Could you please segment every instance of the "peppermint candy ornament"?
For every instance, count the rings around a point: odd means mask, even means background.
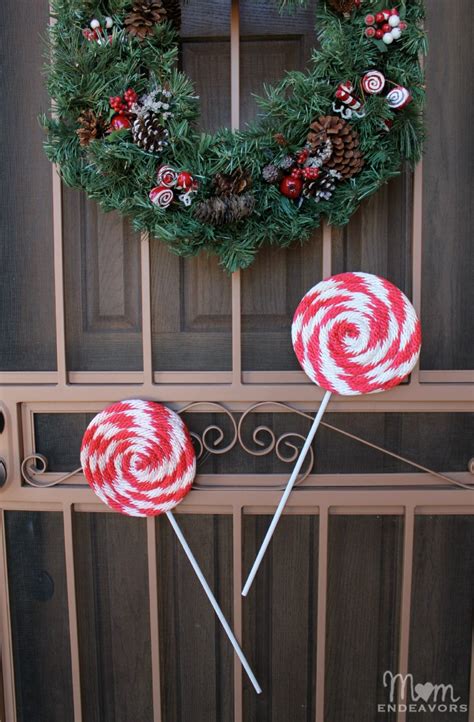
[[[380,392],[391,388],[403,381],[417,363],[421,345],[420,323],[412,304],[401,291],[387,280],[365,273],[343,273],[316,284],[304,297],[295,312],[292,328],[292,342],[297,357],[303,369],[310,379],[326,391],[321,404],[242,592],[246,596],[256,574],[307,454],[332,394],[351,395]]]
[[[139,400],[133,400],[113,404],[97,415],[90,423],[84,435],[81,450],[81,462],[87,482],[103,502],[117,511],[132,516],[153,516],[167,512],[179,503],[191,489],[196,469],[195,453],[190,436],[182,420],[175,412],[158,403]]]
[[[378,94],[382,92],[385,86],[386,81],[383,73],[377,70],[371,70],[363,76],[361,84],[364,92],[368,94],[373,95]]]
[[[405,107],[411,102],[412,98],[410,91],[406,88],[402,86],[396,86],[387,94],[386,99],[391,109],[397,110],[401,109]]]
[[[146,517],[165,513],[233,647],[258,694],[262,691],[174,516],[171,511],[190,491],[196,473],[196,457],[189,433],[183,421],[175,412],[160,404],[137,399],[115,403],[96,415],[87,428],[81,445],[81,462],[85,476],[91,488],[103,502],[113,509],[129,516]]]
[[[163,186],[168,188],[172,188],[176,185],[178,177],[178,173],[171,167],[167,165],[164,165],[159,168],[157,175],[157,180],[158,186]]]
[[[152,189],[149,194],[149,198],[155,206],[165,209],[169,207],[172,202],[174,198],[174,193],[172,189],[168,187],[164,186],[157,186]]]

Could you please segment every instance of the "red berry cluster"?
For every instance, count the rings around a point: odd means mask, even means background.
[[[133,89],[129,88],[124,92],[123,98],[120,96],[113,96],[109,98],[109,103],[112,109],[117,113],[126,113],[130,112],[133,106],[138,100],[138,95]]]
[[[298,198],[302,193],[305,181],[314,181],[320,176],[320,168],[313,166],[305,166],[310,156],[309,150],[305,148],[297,152],[294,157],[294,164],[289,170],[289,174],[282,178],[280,185],[280,192],[287,197],[294,199]]]
[[[365,33],[366,37],[378,40],[383,40],[386,44],[390,44],[394,40],[398,40],[402,31],[406,29],[407,25],[404,21],[400,20],[399,11],[396,7],[391,9],[385,9],[375,14],[370,14],[366,15],[365,20],[367,27]]]

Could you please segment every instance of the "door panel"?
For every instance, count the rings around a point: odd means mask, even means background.
[[[307,515],[282,518],[255,582],[246,600],[244,610],[244,645],[251,650],[255,671],[265,691],[261,696],[256,696],[248,682],[244,681],[244,718],[246,722],[261,722],[269,720],[273,722],[310,722],[314,720],[316,675],[316,637],[318,558],[318,517]],[[244,577],[248,573],[271,520],[269,515],[245,515],[244,520]]]
[[[116,213],[103,213],[94,202],[87,199],[84,194],[76,190],[63,189],[63,238],[65,253],[64,262],[66,336],[67,360],[68,368],[74,371],[124,371],[139,370],[143,368],[141,317],[140,237],[132,232],[129,222]]]
[[[337,273],[363,270],[386,278],[403,290],[407,295],[411,297],[412,281],[411,255],[412,251],[412,214],[413,208],[412,197],[413,193],[412,174],[407,170],[400,178],[394,179],[360,207],[346,228],[333,230],[332,272]]]
[[[398,657],[399,604],[401,591],[402,545],[403,525],[400,517],[388,516],[332,516],[329,525],[329,563],[325,722],[394,722],[396,714],[386,713],[377,714],[377,704],[385,702],[385,691],[383,687],[383,671],[397,668]]]
[[[2,69],[0,76],[0,88],[3,101],[0,110],[0,181],[2,192],[2,205],[0,218],[0,371],[48,371],[56,369],[55,318],[53,256],[53,227],[51,167],[42,150],[43,133],[38,122],[37,114],[48,109],[48,99],[40,72],[43,56],[42,38],[48,19],[47,2],[18,3],[13,0],[4,0],[1,11],[0,40]]]
[[[73,710],[65,561],[64,554],[64,535],[62,517],[60,513],[23,512],[11,511],[5,513],[5,525],[9,581],[10,605],[15,671],[17,714],[17,722],[62,722],[73,719]]]
[[[447,694],[448,705],[455,698],[459,698],[458,704],[467,706],[472,672],[471,643],[469,631],[472,627],[474,611],[474,516],[453,516],[423,516],[415,521],[414,582],[412,593],[412,612],[409,668],[415,680],[428,681],[434,684],[453,685],[453,695]],[[455,722],[468,722],[470,716],[468,712],[458,711],[448,716]],[[440,711],[430,716],[430,722],[446,722],[446,712]],[[413,714],[407,714],[407,722],[414,722],[420,718]]]
[[[157,548],[161,671],[161,686],[163,719],[169,722],[187,722],[193,720],[216,722],[233,719],[233,652],[218,621],[211,611],[208,600],[194,575],[166,517],[157,519]],[[225,515],[179,515],[178,521],[224,613],[232,624],[232,582],[228,572],[232,564],[232,516]]]
[[[471,123],[474,108],[472,93],[465,94],[466,83],[470,83],[468,70],[472,63],[472,40],[468,33],[456,31],[473,8],[469,0],[459,0],[454,3],[447,0],[430,0],[427,26],[432,50],[426,59],[427,89],[426,117],[428,128],[428,139],[423,169],[423,252],[422,321],[425,332],[421,360],[422,369],[468,369],[473,367],[472,340],[474,336],[474,285],[472,281],[473,258],[472,247],[472,162],[474,145]]]
[[[77,585],[78,623],[83,719],[89,722],[129,722],[134,719],[144,722],[153,722],[151,654],[146,536],[146,522],[142,519],[132,519],[116,514],[79,513],[74,515],[74,550]]]

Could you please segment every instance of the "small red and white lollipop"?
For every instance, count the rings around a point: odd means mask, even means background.
[[[103,502],[116,511],[130,516],[143,517],[166,514],[204,590],[257,693],[262,691],[236,639],[171,511],[190,492],[196,471],[196,458],[190,435],[182,419],[172,410],[158,403],[142,400],[128,400],[113,404],[95,416],[85,431],[81,448],[81,463],[86,478],[92,489]]]
[[[405,295],[389,281],[371,274],[358,272],[339,274],[317,284],[304,297],[296,310],[292,326],[292,342],[298,361],[311,380],[326,391],[319,409],[242,592],[246,596],[265,553],[332,394],[353,395],[385,391],[402,382],[417,364],[421,346],[421,327],[414,308]]]

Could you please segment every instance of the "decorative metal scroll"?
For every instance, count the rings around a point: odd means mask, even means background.
[[[231,428],[226,430],[216,423],[212,423],[200,432],[190,429],[190,433],[195,445],[197,460],[202,463],[211,456],[224,455],[237,446],[247,455],[258,457],[274,454],[279,461],[290,465],[296,460],[306,436],[295,432],[286,432],[279,435],[267,425],[260,424],[253,429],[251,436],[254,447],[250,447],[244,439],[244,429],[248,423],[252,414],[265,407],[268,411],[279,409],[296,414],[312,422],[313,416],[284,402],[257,402],[244,411],[237,422],[232,412],[220,403],[210,402],[193,402],[178,410],[179,415],[202,406],[218,414],[224,414]],[[445,482],[469,490],[474,490],[474,484],[467,484],[443,474],[331,424],[324,421],[320,425],[332,431],[380,452]],[[46,474],[48,462],[44,455],[37,453],[24,457],[21,466],[21,474],[26,484],[39,488],[45,488],[58,485],[82,472],[81,467],[52,480],[41,479],[41,475]],[[299,485],[310,475],[314,465],[314,451],[310,449],[306,468],[297,481]],[[210,488],[217,489],[217,485],[203,485],[197,481],[193,488],[198,489]],[[265,485],[266,489],[283,489],[284,485]],[[468,465],[469,472],[474,475],[474,462],[471,458]],[[245,485],[246,489],[262,489],[261,485],[253,487]],[[235,488],[226,484],[225,489]]]

